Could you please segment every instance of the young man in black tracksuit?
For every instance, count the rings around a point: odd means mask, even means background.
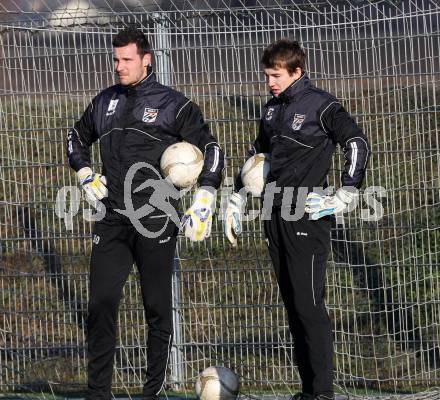
[[[102,91],[96,96],[68,134],[67,151],[70,166],[77,172],[78,179],[91,202],[101,201],[105,208],[105,217],[95,224],[90,269],[90,293],[87,324],[88,362],[88,399],[110,399],[116,336],[117,311],[123,288],[134,261],[138,268],[148,330],[146,383],[143,391],[145,399],[155,400],[163,388],[172,338],[172,314],[171,289],[172,269],[179,221],[176,222],[176,199],[163,183],[160,173],[160,158],[166,148],[175,143],[184,140],[198,147],[204,153],[204,166],[198,180],[200,187],[195,194],[193,204],[185,214],[185,236],[194,241],[199,241],[210,235],[215,193],[220,184],[223,165],[223,154],[215,138],[211,135],[198,107],[182,94],[158,83],[151,68],[151,53],[148,42],[142,32],[132,29],[127,29],[118,33],[113,40],[115,69],[121,83]],[[94,173],[91,168],[89,147],[98,140],[100,144],[100,153],[103,165],[102,174]],[[144,215],[134,215],[140,209]]]
[[[263,206],[267,208],[268,188],[272,187],[273,203],[271,215],[264,223],[265,232],[280,291],[287,311],[290,330],[294,340],[297,363],[302,383],[302,392],[295,395],[293,399],[333,399],[333,349],[331,325],[324,302],[326,263],[330,248],[330,237],[331,215],[346,210],[350,203],[357,201],[357,192],[362,183],[369,154],[368,140],[335,96],[313,86],[304,70],[305,54],[297,42],[282,39],[265,49],[262,59],[265,75],[273,97],[264,107],[258,136],[250,154],[270,153],[270,171],[267,180]],[[239,174],[225,216],[225,232],[232,244],[236,245],[236,237],[241,231],[241,217],[246,200],[241,190],[243,185]],[[321,191],[327,187],[327,176],[337,142],[341,145],[346,161],[341,178],[342,187],[333,195],[326,195]],[[293,196],[283,196],[288,188],[293,189]],[[300,200],[302,191],[307,196],[305,202]],[[281,190],[273,191],[274,185]],[[302,218],[291,218],[302,214]]]

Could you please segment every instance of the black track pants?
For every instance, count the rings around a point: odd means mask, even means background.
[[[142,295],[148,327],[147,356],[148,367],[144,392],[145,397],[154,397],[162,388],[165,378],[168,359],[172,338],[172,320],[171,285],[173,260],[175,251],[177,228],[171,221],[164,232],[158,238],[147,238],[139,234],[132,225],[126,224],[113,225],[100,222],[95,224],[90,270],[90,294],[87,325],[88,359],[88,399],[110,399],[113,367],[116,339],[117,314],[123,288],[134,262],[139,270]]]
[[[280,210],[274,209],[270,221],[265,221],[265,233],[268,240],[269,250],[277,278],[281,294],[287,311],[290,331],[293,337],[298,368],[303,386],[302,391],[311,395],[325,394],[332,398],[333,390],[333,349],[331,325],[324,302],[326,263],[330,247],[330,231],[331,221],[327,219],[315,221],[304,219],[297,221],[286,221],[282,219]]]

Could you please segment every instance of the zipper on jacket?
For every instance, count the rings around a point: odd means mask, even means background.
[[[282,134],[283,123],[284,119],[285,111],[288,105],[286,101],[285,103],[283,100],[281,107],[281,108],[275,123],[276,133],[277,131],[277,136],[281,136]]]
[[[131,116],[131,112],[134,108],[134,104],[136,101],[136,93],[135,89],[128,89],[125,95],[126,99],[123,116],[124,120],[121,126],[123,130],[121,134],[121,138],[122,142],[119,142],[119,145],[117,151],[119,166],[119,179],[120,187],[122,187],[122,197],[124,197],[123,192],[124,194],[124,184],[125,178],[124,173],[125,167],[125,163],[122,157],[122,152],[124,147],[125,139],[125,134],[126,134],[125,130],[129,122]]]

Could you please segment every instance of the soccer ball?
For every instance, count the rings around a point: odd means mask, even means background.
[[[179,142],[168,147],[162,155],[160,162],[160,166],[163,176],[169,180],[174,185],[179,188],[186,188],[190,187],[196,183],[204,164],[204,158],[202,152],[195,146],[187,142]]]
[[[233,400],[237,397],[239,389],[239,378],[235,373],[226,367],[218,366],[212,366],[207,368],[201,373],[199,375],[196,382],[196,394],[200,400]]]
[[[263,191],[270,168],[270,155],[267,153],[260,153],[253,156],[247,160],[243,167],[241,172],[241,176],[243,184],[247,191],[251,193],[255,197],[260,197]]]

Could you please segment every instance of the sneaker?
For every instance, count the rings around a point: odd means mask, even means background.
[[[319,394],[314,397],[315,400],[334,400],[334,395]]]

